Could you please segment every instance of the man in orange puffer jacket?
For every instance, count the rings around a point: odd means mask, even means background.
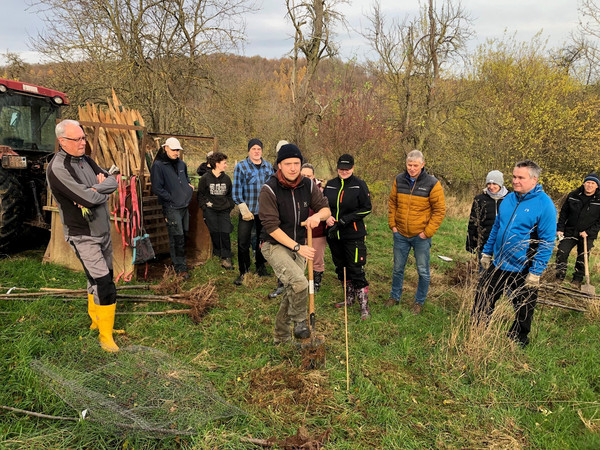
[[[388,202],[388,218],[389,226],[393,233],[394,245],[394,263],[391,295],[384,305],[393,306],[400,302],[403,287],[404,271],[411,247],[414,252],[419,280],[412,312],[418,315],[421,311],[429,288],[430,277],[429,260],[430,256],[431,238],[438,230],[445,215],[445,200],[442,186],[436,178],[426,172],[424,168],[425,163],[423,155],[419,150],[413,150],[406,156],[406,171],[396,176]]]

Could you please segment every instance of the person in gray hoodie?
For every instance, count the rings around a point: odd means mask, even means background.
[[[86,137],[79,123],[73,120],[64,120],[57,125],[55,130],[60,148],[49,163],[46,174],[48,184],[57,203],[66,241],[70,244],[82,264],[87,277],[88,303],[88,313],[93,321],[89,329],[98,329],[100,345],[105,351],[116,352],[120,350],[113,339],[113,332],[116,304],[116,289],[113,279],[113,254],[108,203],[109,195],[117,189],[117,180],[100,167],[89,157],[85,155]]]

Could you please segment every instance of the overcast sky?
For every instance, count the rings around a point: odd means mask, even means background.
[[[510,35],[515,33],[518,41],[528,41],[541,30],[543,38],[548,40],[548,47],[558,47],[568,40],[570,32],[575,30],[578,22],[577,0],[462,0],[463,7],[470,15],[473,21],[474,38],[470,44],[472,48],[490,38],[503,38],[506,32]],[[292,30],[285,18],[285,0],[258,0],[260,11],[247,16],[247,43],[242,53],[247,56],[259,55],[268,58],[277,58],[285,56],[290,51],[292,44]],[[39,56],[29,50],[29,36],[36,36],[38,32],[43,30],[43,21],[24,4],[26,0],[1,0],[2,12],[5,18],[0,29],[0,53],[12,52],[20,54],[26,62],[36,62],[40,60]],[[359,60],[364,60],[370,49],[359,32],[369,24],[364,15],[371,10],[372,0],[350,0],[350,5],[342,8],[351,29],[347,31],[339,30],[337,38],[343,59],[355,57]],[[418,0],[381,0],[382,10],[386,17],[402,19],[409,13],[412,17],[418,9]],[[5,59],[0,54],[0,65]]]

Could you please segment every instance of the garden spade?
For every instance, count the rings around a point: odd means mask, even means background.
[[[584,243],[584,259],[585,275],[585,279],[586,283],[581,286],[581,292],[590,296],[595,296],[595,287],[590,284],[588,257],[587,241],[587,237],[584,237],[583,241]]]
[[[306,369],[316,369],[324,366],[325,360],[324,336],[315,337],[315,324],[316,320],[315,315],[314,290],[313,260],[308,260],[309,301],[308,303],[309,325],[311,336],[302,345],[302,367]],[[312,229],[307,226],[307,245],[312,248]]]

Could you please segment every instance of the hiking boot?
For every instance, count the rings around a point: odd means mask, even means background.
[[[241,286],[243,282],[245,274],[240,274],[236,280],[233,283],[238,286]]]
[[[222,267],[227,270],[233,270],[233,265],[231,259],[232,258],[222,258],[221,261],[221,267]]]
[[[413,305],[412,310],[413,314],[417,315],[421,314],[422,310],[422,305],[419,304],[415,302]]]
[[[270,275],[264,265],[262,265],[258,267],[256,271],[256,274],[261,277],[269,277]]]
[[[310,330],[308,327],[307,322],[308,321],[304,320],[303,321],[294,323],[294,337],[297,339],[306,339],[310,337]]]
[[[385,307],[390,307],[394,306],[399,305],[400,301],[391,297],[383,303]]]
[[[268,294],[268,298],[272,299],[275,298],[280,295],[283,291],[284,287],[282,282],[278,279],[278,284],[274,291]]]
[[[578,290],[582,289],[581,288],[581,285],[582,281],[580,280],[573,280],[571,283],[574,288]]]
[[[313,275],[314,291],[316,294],[319,291],[322,280],[323,272],[313,271]]]

